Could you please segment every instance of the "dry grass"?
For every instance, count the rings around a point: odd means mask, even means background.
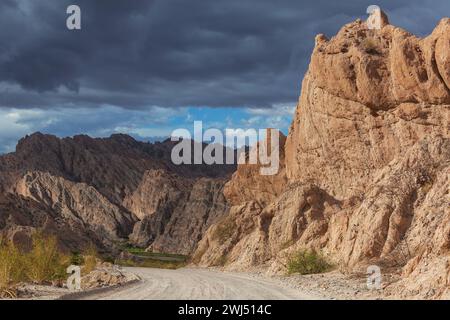
[[[433,183],[435,182],[432,181],[428,181],[426,182],[421,186],[421,190],[425,195],[429,193],[433,187]]]
[[[70,263],[70,257],[62,253],[58,248],[56,236],[46,236],[39,232],[38,232],[33,235],[32,243],[33,243],[31,251],[25,254],[25,272],[29,281],[40,284],[55,280],[60,280],[66,277],[66,269]]]
[[[15,293],[14,286],[23,279],[24,273],[24,258],[19,249],[10,241],[0,240],[0,297],[16,297]]]
[[[378,45],[377,40],[373,39],[375,38],[368,38],[370,37],[363,39],[362,45],[366,53],[371,54],[378,54]]]
[[[85,251],[83,254],[83,266],[82,271],[84,274],[88,274],[93,271],[96,268],[97,264],[98,259],[99,261],[99,256],[97,251],[94,245],[90,245]]]
[[[15,286],[21,282],[32,282],[40,284],[66,278],[66,269],[70,262],[69,256],[63,254],[58,248],[56,237],[46,236],[37,231],[32,237],[32,247],[30,251],[26,252],[21,248],[10,241],[4,240],[0,240],[0,297],[12,298],[16,297]]]

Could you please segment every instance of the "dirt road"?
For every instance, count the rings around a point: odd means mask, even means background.
[[[296,289],[285,287],[275,281],[268,278],[256,277],[244,274],[223,272],[201,269],[192,269],[186,268],[175,270],[140,268],[124,268],[128,271],[138,275],[143,280],[135,284],[122,288],[115,289],[105,292],[93,295],[88,295],[83,298],[88,299],[106,299],[145,300],[155,299],[164,300],[178,300],[185,299],[196,300],[205,299],[230,300],[243,299],[247,300],[272,299],[276,300],[287,299],[306,300],[319,298]]]

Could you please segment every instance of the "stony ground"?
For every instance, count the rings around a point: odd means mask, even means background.
[[[382,290],[368,290],[366,281],[367,279],[365,275],[345,275],[337,271],[324,274],[306,275],[278,276],[274,276],[273,278],[287,286],[299,289],[320,296],[324,299],[333,300],[368,300],[391,299],[396,299],[392,296],[385,295]]]
[[[95,269],[81,278],[82,294],[96,289],[122,286],[140,280],[134,273],[129,272],[118,266],[107,263],[99,263]],[[51,300],[58,299],[67,295],[74,293],[74,291],[69,290],[64,282],[60,282],[52,285],[41,285],[26,283],[22,283],[15,288],[14,291],[18,299],[47,300]]]

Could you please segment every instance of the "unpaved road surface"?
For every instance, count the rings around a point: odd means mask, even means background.
[[[213,299],[222,300],[262,300],[266,299],[281,300],[299,300],[318,299],[319,297],[314,296],[296,289],[283,286],[271,278],[255,277],[249,275],[237,273],[232,273],[201,269],[192,269],[186,268],[175,270],[140,268],[123,268],[127,271],[138,275],[142,280],[135,284],[121,288],[113,289],[103,293],[87,295],[83,299],[100,299],[149,300],[153,299],[164,300],[209,300]]]

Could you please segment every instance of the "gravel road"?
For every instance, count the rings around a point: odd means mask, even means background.
[[[142,280],[135,284],[121,288],[113,289],[102,293],[87,295],[83,299],[111,300],[121,299],[128,300],[150,300],[154,299],[163,300],[180,300],[184,299],[193,300],[209,300],[213,299],[222,300],[235,300],[239,299],[248,300],[262,300],[266,299],[281,300],[302,300],[317,299],[319,298],[299,290],[282,286],[281,284],[269,278],[259,277],[238,273],[221,272],[212,270],[183,268],[176,270],[141,268],[123,268],[127,271],[138,275]]]

